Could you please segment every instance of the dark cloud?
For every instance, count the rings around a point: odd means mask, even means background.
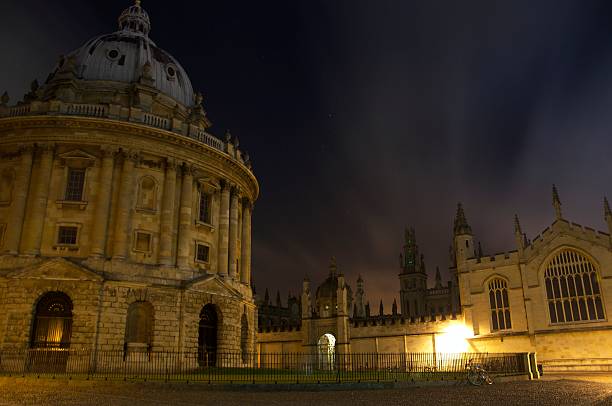
[[[254,273],[260,293],[266,288],[298,291],[305,274],[316,282],[326,275],[328,259],[333,254],[352,283],[361,272],[372,304],[383,298],[388,309],[397,293],[397,260],[404,225],[413,225],[432,276],[436,265],[446,269],[455,203],[462,200],[477,237],[489,253],[513,249],[512,216],[519,212],[525,230],[533,237],[551,222],[550,184],[558,183],[567,218],[602,229],[601,198],[609,192],[612,90],[612,4],[605,1],[578,2],[561,0],[492,2],[488,1],[453,2],[343,1],[196,2],[144,0],[143,4],[153,19],[153,40],[176,56],[187,69],[196,88],[205,92],[207,109],[218,133],[229,127],[253,157],[262,192],[254,213]],[[41,0],[27,2],[5,1],[0,25],[3,83],[13,97],[24,92],[33,78],[44,79],[58,57],[94,35],[114,29],[115,18],[128,1],[48,3]]]

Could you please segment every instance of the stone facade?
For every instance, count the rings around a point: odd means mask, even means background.
[[[302,319],[299,327],[285,329],[275,326],[260,329],[257,339],[259,351],[263,353],[282,350],[307,353],[328,352],[317,348],[322,335],[331,334],[336,338],[336,351],[340,353],[483,352],[518,352],[535,353],[546,371],[586,370],[593,371],[612,370],[612,326],[608,319],[612,306],[610,299],[612,291],[612,212],[606,199],[604,206],[604,215],[609,229],[607,233],[570,222],[563,217],[558,192],[553,189],[553,204],[556,217],[554,223],[531,241],[523,233],[517,216],[515,223],[516,251],[486,256],[475,242],[463,208],[460,204],[455,219],[450,269],[451,277],[448,288],[437,294],[441,287],[439,271],[436,276],[436,288],[427,289],[424,261],[418,253],[413,230],[407,230],[403,254],[399,257],[402,270],[400,274],[402,313],[371,315],[367,303],[365,311],[355,309],[351,315],[343,274],[332,272],[337,288],[333,302],[338,304],[338,309],[329,314],[322,314],[316,309],[321,297],[312,294],[309,281],[304,281],[301,298]],[[359,277],[356,303],[363,303],[364,282]],[[451,312],[437,311],[442,306],[450,306]]]
[[[6,93],[0,103],[0,345],[4,348],[51,346],[112,350],[143,346],[149,351],[201,351],[202,307],[214,304],[216,342],[205,344],[216,352],[254,351],[257,314],[251,287],[251,212],[260,190],[247,154],[240,149],[237,138],[227,133],[224,141],[211,134],[200,94],[193,94],[188,76],[175,59],[155,45],[147,36],[151,27],[146,13],[138,3],[122,12],[119,31],[93,40],[61,60],[44,85],[33,84],[31,90],[18,105],[10,106]],[[59,334],[44,311],[61,310],[68,318]],[[68,297],[51,303],[50,309],[40,309],[41,298]],[[128,330],[141,338],[134,340]]]

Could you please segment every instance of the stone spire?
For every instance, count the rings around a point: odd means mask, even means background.
[[[392,305],[392,314],[393,316],[397,316],[398,312],[397,314],[397,303],[395,297]]]
[[[611,242],[612,240],[612,211],[611,211],[609,203],[606,197],[604,197],[604,217],[608,227],[608,232],[610,235]]]
[[[467,220],[461,203],[458,203],[456,215],[454,222],[454,232],[455,236],[465,234],[472,235],[472,230],[470,226],[467,222]]]
[[[379,314],[381,317],[384,316],[384,309],[382,299],[380,301],[379,310]]]
[[[480,241],[479,240],[478,245],[477,258],[479,259],[483,257],[483,251],[482,246]]]
[[[330,262],[329,271],[330,269],[330,276],[333,277],[336,275],[337,269],[336,257],[334,256],[332,256]]]
[[[438,289],[442,288],[441,276],[440,271],[438,266],[436,266],[435,283],[435,288]]]
[[[553,184],[552,189],[552,202],[555,212],[556,221],[557,220],[561,220],[562,218],[562,212],[561,208],[562,204],[561,204],[556,186],[556,185]]]
[[[403,251],[400,255],[400,266],[405,273],[410,272],[414,272],[417,268],[418,252],[418,248],[416,244],[416,237],[414,228],[410,228],[406,227],[404,236],[405,238],[404,242]]]
[[[517,214],[515,214],[514,221],[514,229],[515,239],[520,253],[526,246],[526,239],[525,235],[522,231],[521,224],[520,226],[519,218]]]

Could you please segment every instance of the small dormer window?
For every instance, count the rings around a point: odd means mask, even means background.
[[[106,54],[107,58],[111,60],[111,61],[115,61],[120,58],[120,53],[118,49],[109,49]]]
[[[169,80],[173,80],[175,79],[177,74],[176,70],[177,70],[175,66],[173,65],[167,65],[166,67],[166,71],[167,77]]]

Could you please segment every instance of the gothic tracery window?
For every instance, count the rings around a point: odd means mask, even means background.
[[[552,324],[586,321],[596,321],[605,319],[597,269],[591,261],[578,251],[570,249],[564,249],[555,256],[547,265],[544,275],[550,320]]]
[[[489,298],[491,314],[491,321],[492,331],[508,330],[512,328],[510,310],[509,306],[507,282],[500,278],[494,278],[489,284]]]

